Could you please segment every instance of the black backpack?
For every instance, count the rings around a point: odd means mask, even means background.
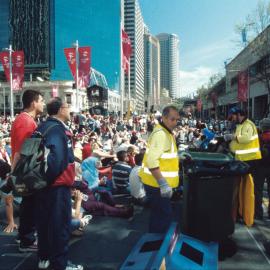
[[[26,139],[23,144],[20,153],[20,158],[17,163],[14,169],[11,173],[9,179],[13,189],[13,193],[17,196],[22,196],[22,197],[31,195],[44,188],[48,185],[45,178],[46,165],[45,150],[44,141],[45,143],[46,134],[54,127],[59,124],[55,124],[50,126],[42,133],[38,132],[34,132],[32,137]]]

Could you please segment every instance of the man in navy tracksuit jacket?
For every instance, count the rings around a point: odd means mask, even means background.
[[[67,127],[64,123],[70,119],[70,112],[68,104],[64,102],[59,98],[53,98],[47,105],[47,111],[49,115],[46,121],[39,126],[37,130],[43,133],[49,126],[53,126],[49,130],[45,137],[45,157],[47,160],[46,178],[48,186],[37,194],[37,220],[39,269],[46,269],[50,264],[50,269],[59,270],[80,270],[84,268],[79,265],[73,265],[67,261],[68,243],[70,235],[71,213],[71,195],[70,188],[74,182],[75,174],[74,156],[72,147],[71,134]]]

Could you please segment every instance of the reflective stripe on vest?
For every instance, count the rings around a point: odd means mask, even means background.
[[[162,176],[166,177],[164,178],[169,177],[177,177],[179,173],[178,171],[172,172],[161,171]],[[151,175],[152,175],[151,171],[147,168],[145,166],[143,169],[144,173]]]
[[[236,149],[235,154],[242,154],[255,153],[259,151],[261,149],[259,148],[251,148],[253,149],[241,150],[237,150]]]

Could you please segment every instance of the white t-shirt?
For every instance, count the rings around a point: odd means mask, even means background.
[[[135,166],[132,170],[129,176],[130,188],[130,192],[133,197],[137,199],[145,197],[145,192],[143,184],[141,181],[140,177],[138,175],[139,169],[140,171],[141,166]]]

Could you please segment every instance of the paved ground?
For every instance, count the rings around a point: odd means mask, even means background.
[[[95,217],[87,227],[84,236],[80,238],[72,238],[70,242],[70,259],[77,263],[83,263],[85,269],[102,270],[111,270],[119,268],[137,241],[147,230],[147,222],[149,218],[149,211],[135,206],[135,214],[133,219],[129,220],[117,218],[99,217]],[[263,253],[262,242],[267,236],[270,237],[270,221],[266,221],[259,223],[250,229],[247,229],[244,225],[237,224],[234,236],[238,246],[238,251],[236,255],[231,258],[219,263],[219,270],[251,270],[270,269],[270,259]],[[32,270],[36,269],[36,255],[30,253],[22,254],[18,252],[18,248],[14,241],[15,237],[15,233],[8,235],[0,232],[0,270]],[[1,221],[4,215],[3,208],[0,208]],[[178,205],[176,205],[174,210],[179,211]],[[2,232],[3,223],[0,228]]]

